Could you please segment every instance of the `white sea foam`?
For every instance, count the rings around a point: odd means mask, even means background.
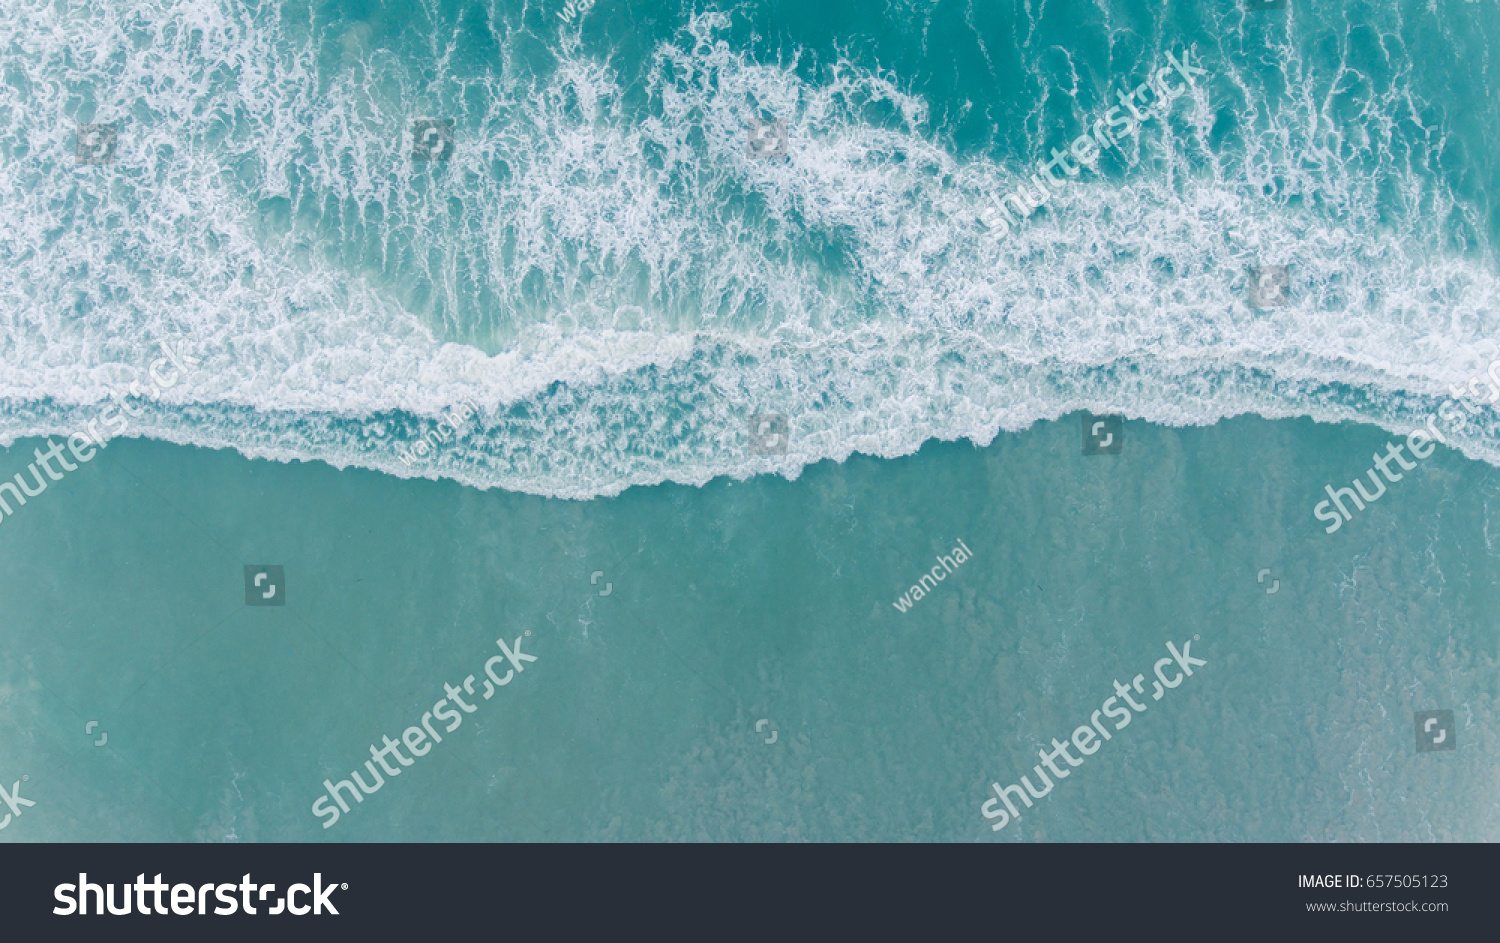
[[[4,20],[25,24],[0,58],[11,81],[0,85],[0,201],[7,222],[0,229],[0,440],[59,431],[141,366],[153,341],[191,329],[205,366],[132,425],[140,434],[282,460],[311,459],[579,499],[666,480],[699,484],[719,475],[788,474],[824,458],[906,455],[931,438],[977,442],[1085,407],[1179,426],[1245,413],[1375,423],[1397,431],[1494,356],[1498,281],[1478,255],[1439,251],[1449,222],[1473,216],[1390,130],[1351,143],[1320,101],[1290,99],[1272,114],[1245,75],[1215,60],[1225,82],[1195,92],[1116,173],[1082,177],[1002,245],[986,239],[973,213],[1064,134],[1042,133],[1035,150],[1008,162],[961,158],[928,123],[928,105],[891,78],[842,62],[812,80],[792,64],[759,63],[722,39],[727,17],[705,13],[637,79],[625,79],[562,35],[553,61],[431,75],[371,41],[371,26],[355,21],[315,30],[239,4],[143,2],[77,8],[6,0]],[[486,410],[474,431],[417,470],[396,457],[446,407],[467,399]],[[433,113],[455,117],[457,150],[449,163],[410,162],[410,120]],[[73,120],[122,122],[117,161],[101,168],[72,163]],[[1293,274],[1291,304],[1259,313],[1245,306],[1250,266],[1285,263]],[[757,112],[783,120],[792,143],[785,161],[754,161],[743,150],[748,116]],[[768,410],[790,417],[792,444],[785,456],[755,456],[747,447],[747,417]],[[1240,148],[1213,147],[1216,108],[1232,108],[1247,140]],[[1458,445],[1473,457],[1500,464],[1491,417]],[[1371,107],[1396,108],[1400,89],[1374,91]],[[444,37],[432,37],[433,60],[453,59]]]

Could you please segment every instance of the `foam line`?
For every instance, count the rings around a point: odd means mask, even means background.
[[[1408,59],[1359,74],[1363,108],[1337,111],[1316,92],[1331,80],[1288,44],[1276,67],[1294,92],[1272,99],[1226,29],[1223,49],[1199,51],[1215,78],[1094,173],[1087,172],[1001,244],[986,238],[975,209],[1012,188],[1065,133],[1021,106],[1030,143],[1009,153],[969,154],[933,123],[932,106],[893,77],[842,59],[813,78],[795,62],[765,63],[727,43],[728,16],[700,13],[633,74],[561,34],[546,63],[475,64],[436,27],[419,39],[446,70],[435,80],[357,21],[293,21],[275,5],[149,1],[81,5],[65,15],[52,3],[8,0],[0,12],[22,32],[1,51],[0,194],[0,441],[66,431],[148,364],[155,341],[190,333],[205,365],[134,422],[131,433],[287,461],[303,459],[580,499],[635,485],[798,470],[819,459],[910,454],[928,439],[990,439],[1081,407],[1174,425],[1202,425],[1241,413],[1362,421],[1402,432],[1494,357],[1500,307],[1481,211],[1438,167],[1446,131],[1383,118],[1423,108]],[[484,410],[474,430],[414,468],[396,458],[446,408],[467,400]],[[409,160],[411,120],[423,114],[453,118],[457,148],[448,163]],[[118,155],[105,167],[73,162],[73,121],[120,121]],[[786,456],[757,456],[745,448],[748,416],[765,410],[787,414],[794,434]],[[1293,287],[1287,306],[1257,312],[1246,305],[1251,266],[1288,265]],[[791,143],[784,160],[757,160],[744,149],[748,117],[754,112],[784,121]],[[1489,409],[1455,444],[1473,458],[1500,463]],[[519,48],[517,21],[490,10],[504,59]],[[1071,95],[1089,80],[1069,59]],[[1119,63],[1122,77],[1160,57]]]

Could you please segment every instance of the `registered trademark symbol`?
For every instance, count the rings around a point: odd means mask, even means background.
[[[524,634],[527,636],[531,636],[532,632],[530,630],[526,630]]]
[[[346,890],[348,889],[348,885],[347,882],[341,884],[341,889]]]
[[[22,781],[29,781],[29,775],[23,774]]]
[[[1194,640],[1200,640],[1200,635],[1196,634],[1194,636]]]

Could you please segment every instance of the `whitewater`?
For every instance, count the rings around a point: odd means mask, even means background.
[[[453,16],[419,3],[418,58],[376,40],[394,24],[238,2],[1,3],[0,110],[0,442],[74,431],[116,387],[142,375],[157,342],[189,336],[204,365],[142,408],[129,433],[280,461],[310,460],[566,498],[609,496],[635,485],[798,473],[821,459],[907,455],[932,439],[977,443],[1082,409],[1176,426],[1207,425],[1240,414],[1366,423],[1403,435],[1500,351],[1492,228],[1477,155],[1494,112],[1441,100],[1418,79],[1409,37],[1434,28],[1451,50],[1451,88],[1494,89],[1488,57],[1461,54],[1497,29],[1490,5],[1375,10],[1377,44],[1334,10],[1302,40],[1287,29],[1247,55],[1250,27],[1228,12],[1190,40],[1210,76],[1094,174],[1085,173],[1004,241],[990,239],[976,212],[1023,181],[1046,150],[1098,112],[1096,96],[1182,43],[1104,22],[1107,65],[1091,83],[1080,58],[1028,39],[1016,54],[1032,80],[986,103],[935,101],[914,80],[855,53],[769,52],[725,13],[701,6],[642,50],[601,48],[585,33],[603,6],[570,23],[547,11],[491,5]],[[470,427],[418,466],[400,458],[461,402],[481,409]],[[443,163],[410,160],[413,120],[452,117],[456,148]],[[76,122],[118,124],[118,151],[104,166],[74,160]],[[1488,407],[1450,443],[1472,458],[1500,465],[1496,412]],[[1252,268],[1287,266],[1289,303],[1260,311],[1247,303]],[[790,141],[785,159],[757,160],[744,146],[751,119],[783,121]],[[749,449],[749,417],[774,411],[788,417],[786,453]],[[993,137],[978,147],[958,129],[978,107]]]

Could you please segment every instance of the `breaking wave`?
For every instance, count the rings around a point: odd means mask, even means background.
[[[189,336],[202,366],[142,406],[128,433],[280,460],[315,460],[574,499],[613,494],[633,485],[798,471],[819,459],[910,454],[931,438],[978,442],[1083,408],[1181,427],[1244,413],[1410,428],[1497,355],[1497,293],[1483,166],[1470,165],[1496,125],[1492,105],[1458,114],[1418,80],[1408,37],[1431,31],[1391,10],[1257,32],[1227,12],[1192,43],[1209,76],[1119,153],[1079,177],[1004,241],[990,239],[975,212],[1026,178],[1051,146],[1065,146],[1109,93],[1184,43],[1172,39],[1147,49],[1106,23],[1107,62],[1065,61],[1018,23],[1017,57],[1029,79],[993,108],[992,140],[976,148],[957,129],[965,104],[936,101],[857,55],[771,54],[744,39],[733,14],[698,11],[635,56],[585,41],[590,21],[563,23],[555,11],[477,6],[458,16],[424,2],[407,24],[269,4],[148,2],[64,5],[5,0],[0,97],[0,440],[76,430],[150,361],[155,343]],[[1494,13],[1454,3],[1409,15],[1437,19],[1454,58],[1495,34]],[[480,419],[415,464],[400,458],[448,405],[479,404]],[[426,115],[454,121],[452,159],[412,161],[411,122]],[[1252,267],[1286,265],[1290,284],[1285,305],[1257,311],[1246,304]],[[74,161],[75,122],[114,125],[117,149],[107,165]],[[1499,414],[1490,408],[1453,443],[1472,457],[1500,465]],[[749,448],[749,417],[768,411],[788,417],[787,453],[762,456]],[[745,148],[752,119],[782,120],[790,140],[786,158],[759,160]],[[1486,60],[1468,59],[1445,78],[1449,92],[1492,89]]]

